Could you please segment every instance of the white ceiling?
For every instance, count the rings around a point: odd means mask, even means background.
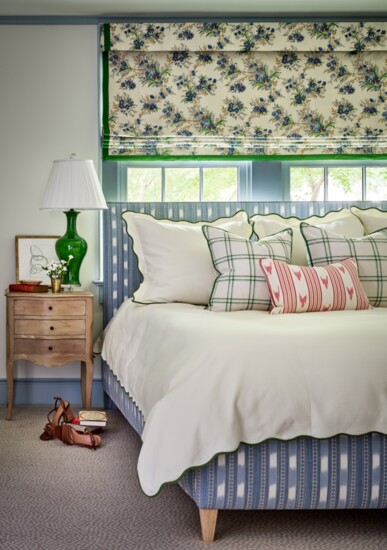
[[[290,15],[304,16],[316,14],[336,16],[360,16],[387,15],[387,0],[245,0],[184,0],[141,0],[137,1],[129,0],[0,0],[0,17],[63,16],[115,17],[122,16],[149,16],[156,15],[168,17],[185,16],[236,16],[261,16],[266,18]]]

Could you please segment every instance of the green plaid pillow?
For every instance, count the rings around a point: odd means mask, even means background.
[[[256,242],[239,237],[221,229],[205,225],[202,229],[209,246],[214,266],[219,274],[215,281],[211,296],[207,308],[214,311],[257,310],[268,310],[270,305],[270,296],[266,280],[259,262],[260,258],[270,258],[290,263],[292,244],[292,232],[290,228]]]
[[[356,258],[358,266],[359,277],[370,302],[373,306],[387,307],[387,228],[360,238],[348,238],[302,222],[300,228],[306,244],[309,260],[309,264],[313,266],[319,266],[340,261],[350,257]]]

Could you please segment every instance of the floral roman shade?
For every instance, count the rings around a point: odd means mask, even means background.
[[[104,25],[102,31],[103,73],[103,144],[104,158],[185,157],[254,157],[264,158],[307,155],[368,155],[387,156],[387,23],[336,22],[306,23],[240,23],[125,23]]]

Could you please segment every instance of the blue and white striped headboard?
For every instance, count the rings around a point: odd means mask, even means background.
[[[138,270],[137,259],[132,250],[132,243],[126,232],[124,223],[120,215],[125,211],[129,210],[151,214],[156,218],[163,219],[198,221],[202,220],[211,221],[217,218],[232,215],[239,210],[245,210],[249,215],[258,214],[278,213],[285,217],[295,216],[299,218],[306,218],[312,215],[323,215],[330,211],[348,208],[353,204],[363,208],[376,207],[382,210],[387,210],[387,201],[375,203],[358,202],[212,202],[192,203],[188,202],[172,203],[108,203],[108,209],[103,212],[104,252],[104,322],[105,326],[125,299],[131,296],[138,287],[141,281],[141,276]]]

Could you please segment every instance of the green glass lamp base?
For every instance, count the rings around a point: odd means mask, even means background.
[[[64,211],[67,218],[67,230],[65,234],[57,240],[55,247],[59,260],[67,260],[71,254],[73,257],[68,266],[68,270],[63,279],[63,284],[73,285],[77,286],[81,284],[79,278],[80,268],[87,251],[87,243],[82,237],[78,235],[76,228],[76,222],[79,212],[74,210]]]

